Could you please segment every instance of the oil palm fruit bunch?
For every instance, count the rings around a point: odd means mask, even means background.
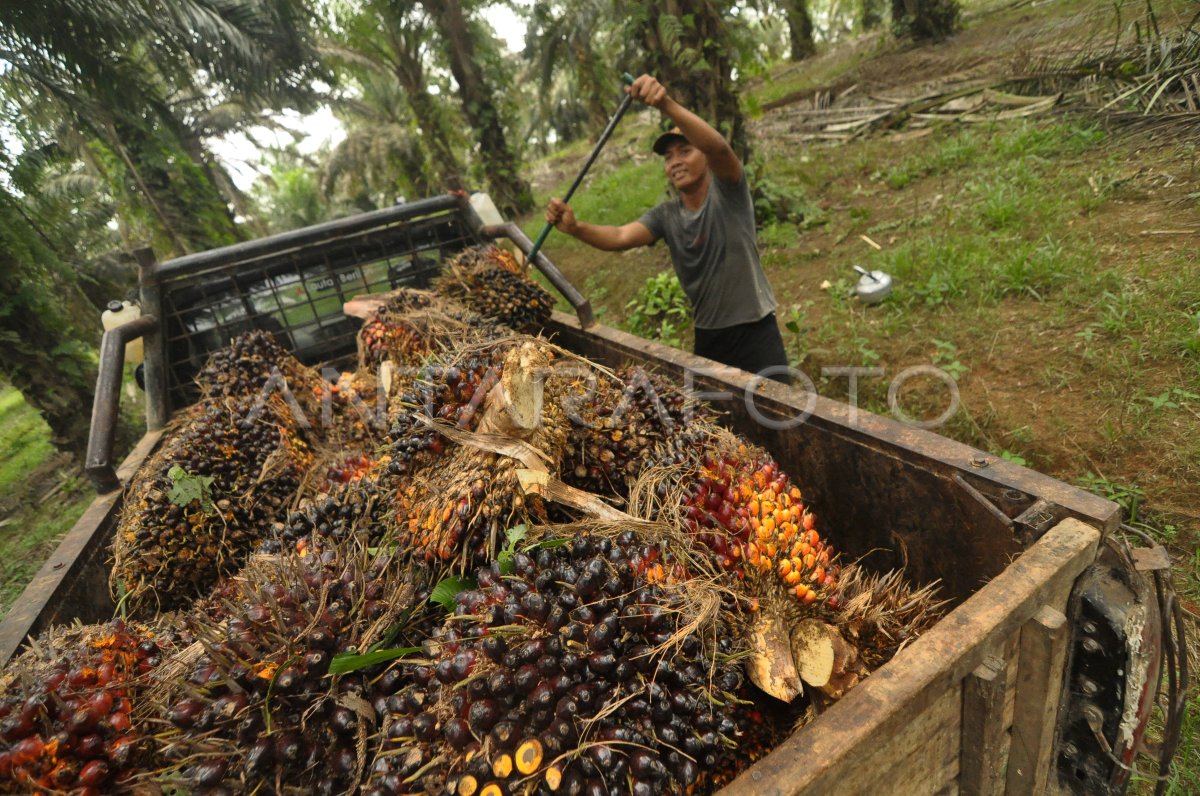
[[[197,375],[196,380],[204,399],[234,398],[256,396],[265,391],[281,391],[285,387],[300,400],[306,411],[312,406],[311,394],[322,381],[316,373],[302,364],[283,348],[269,332],[255,330],[235,336],[229,345],[212,353],[203,369]]]
[[[903,645],[937,621],[941,607],[933,587],[917,588],[897,572],[875,577],[856,564],[842,566],[832,546],[819,534],[815,517],[790,479],[766,453],[726,431],[711,428],[705,446],[647,472],[631,491],[631,509],[636,516],[661,516],[688,530],[725,570],[737,573],[741,598],[736,605],[748,616],[744,626],[751,651],[746,663],[751,680],[770,695],[789,702],[803,692],[803,683],[834,699],[886,661]]]
[[[713,414],[707,407],[687,400],[683,392],[666,379],[637,367],[626,367],[616,372],[615,379],[593,378],[590,384],[580,385],[584,398],[572,404],[577,408],[568,414],[572,424],[564,451],[561,479],[568,484],[600,495],[626,498],[631,485],[646,467],[664,457],[669,450],[687,450],[695,440],[695,432],[712,421]]]
[[[376,461],[366,454],[358,453],[341,457],[330,466],[326,474],[325,491],[337,484],[344,484],[362,479],[370,473]]]
[[[372,796],[403,792],[481,795],[533,793],[594,794],[621,793],[648,794],[693,792],[726,749],[736,745],[742,678],[731,633],[721,631],[720,594],[709,579],[652,584],[646,573],[676,562],[667,543],[628,529],[603,532],[567,527],[569,539],[510,554],[507,566],[496,561],[476,572],[477,587],[457,593],[454,614],[427,645],[431,664],[414,669],[412,682],[389,701],[382,746],[363,792]]]
[[[285,550],[304,551],[316,543],[318,547],[325,542],[340,542],[355,539],[371,546],[379,546],[389,532],[388,516],[390,508],[388,497],[390,486],[384,485],[390,480],[377,466],[363,476],[334,486],[331,490],[305,500],[280,523],[276,526],[274,533],[262,543],[261,550],[267,553],[278,553]]]
[[[138,624],[115,621],[102,625],[82,626],[50,631],[5,669],[0,706],[0,793],[68,792],[88,795],[114,791],[128,784],[142,762],[147,742],[133,721],[134,705],[140,700],[143,677],[157,666],[177,642],[173,637]]]
[[[387,360],[402,367],[418,367],[430,355],[446,349],[460,347],[466,344],[479,343],[512,334],[513,330],[441,295],[412,289],[401,289],[389,295],[388,299],[373,310],[365,320],[358,339],[360,369],[374,369]]]
[[[803,693],[804,683],[821,688],[845,670],[859,671],[854,649],[829,622],[841,599],[835,590],[840,566],[833,550],[817,531],[815,519],[804,503],[800,492],[767,454],[725,430],[711,428],[703,444],[690,451],[673,453],[663,464],[647,470],[631,490],[630,505],[634,516],[657,516],[684,529],[712,556],[716,564],[737,577],[741,599],[736,604],[746,617],[743,626],[751,652],[745,663],[751,680],[765,692],[787,703]]]
[[[483,245],[465,249],[457,255],[454,261],[457,267],[471,269],[496,268],[520,275],[524,273],[524,269],[511,252],[497,245]]]
[[[436,298],[428,292],[403,288],[396,291],[364,322],[358,337],[359,363],[361,367],[372,368],[389,359],[400,362],[417,362],[431,350],[430,341],[423,340],[418,329],[404,320],[405,315],[414,311],[430,307]]]
[[[397,504],[398,541],[401,549],[424,561],[459,562],[460,567],[468,567],[490,559],[499,551],[505,529],[520,524],[546,522],[545,506],[538,496],[524,494],[517,471],[522,465],[510,457],[470,447],[457,447],[441,462],[400,488]]]
[[[345,485],[373,475],[381,462],[379,450],[384,440],[387,427],[387,399],[379,382],[371,373],[359,372],[342,372],[335,381],[324,381],[318,394],[319,408],[315,426],[308,429],[308,436],[313,442],[315,460],[309,481],[318,493],[332,492]]]
[[[339,449],[354,447],[364,450],[373,449],[378,445],[380,433],[386,429],[386,400],[378,380],[369,371],[341,372],[335,381],[322,380],[314,391],[318,404],[318,416],[310,419],[316,423],[322,440]]]
[[[157,753],[164,766],[157,778],[161,784],[198,793],[352,793],[364,766],[368,741],[375,731],[375,713],[370,702],[369,680],[379,673],[364,668],[341,673],[330,668],[342,653],[366,652],[375,642],[387,642],[404,615],[418,606],[417,573],[406,572],[386,555],[372,557],[362,544],[330,544],[309,555],[263,556],[252,561],[226,591],[226,604],[218,620],[205,611],[189,613],[185,621],[196,640],[193,654],[181,656],[169,675],[157,678],[148,695],[166,729],[156,734]]]
[[[131,612],[175,609],[204,594],[223,575],[234,572],[275,521],[282,520],[296,499],[313,459],[309,445],[303,440],[291,410],[277,392],[263,401],[251,397],[201,402],[183,416],[157,453],[146,462],[135,476],[115,533],[112,580]]]
[[[440,432],[457,437],[456,447],[431,464],[411,470],[408,478],[399,485],[394,503],[400,549],[426,561],[456,561],[463,570],[492,559],[499,551],[505,529],[516,525],[547,521],[544,503],[537,494],[526,494],[521,482],[522,471],[532,466],[555,469],[566,438],[568,424],[557,391],[561,382],[547,378],[553,351],[542,341],[528,337],[516,345],[505,345],[497,382],[483,402],[474,434],[443,426]]]
[[[743,771],[768,754],[783,741],[800,725],[806,724],[810,717],[807,706],[796,705],[791,709],[781,709],[778,704],[769,704],[761,692],[746,683],[736,694],[740,706],[730,715],[734,728],[732,736],[736,741],[736,746],[725,746],[718,754],[715,763],[703,771],[697,790],[704,792],[714,792],[729,784]]]
[[[435,282],[435,291],[481,315],[498,320],[516,331],[535,334],[549,322],[555,301],[548,292],[522,274],[514,272],[511,268],[512,256],[494,246],[469,248],[447,263],[446,271]]]
[[[837,606],[831,621],[855,650],[858,666],[848,672],[827,690],[838,696],[859,679],[889,661],[897,652],[935,624],[944,614],[948,601],[940,598],[937,583],[916,586],[897,570],[884,573],[871,573],[858,563],[851,563],[842,568],[836,588]]]
[[[834,549],[818,533],[816,518],[803,501],[801,492],[769,455],[728,432],[711,429],[702,450],[688,454],[683,464],[674,464],[664,479],[675,483],[672,489],[653,477],[649,482],[658,495],[672,494],[671,501],[678,500],[679,516],[683,526],[713,552],[722,567],[754,580],[765,580],[803,605],[836,608],[838,597],[835,589],[839,567]]]
[[[394,418],[388,435],[389,469],[395,475],[408,475],[425,466],[443,453],[447,445],[445,437],[424,423],[425,419],[447,422],[463,429],[474,430],[482,416],[482,406],[488,394],[499,381],[505,347],[497,345],[490,350],[478,350],[432,362],[424,366],[409,388],[389,404]]]

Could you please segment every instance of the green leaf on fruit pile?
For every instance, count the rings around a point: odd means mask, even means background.
[[[167,475],[172,480],[172,487],[168,494],[168,499],[175,505],[186,508],[193,502],[198,502],[202,513],[209,514],[214,510],[211,488],[215,477],[190,474],[179,465],[173,465],[169,470]]]
[[[404,647],[398,648],[377,650],[362,654],[347,652],[340,653],[334,656],[330,663],[329,674],[341,674],[355,671],[423,651],[421,647]]]
[[[454,611],[455,598],[458,593],[466,589],[473,589],[478,586],[473,580],[460,578],[453,576],[448,576],[438,583],[430,595],[430,601],[440,604],[448,611]]]
[[[526,538],[528,534],[528,527],[523,523],[506,530],[506,545],[497,556],[497,560],[502,575],[507,575],[512,573],[514,566],[514,560],[517,544]]]

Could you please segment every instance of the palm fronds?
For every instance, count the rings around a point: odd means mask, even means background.
[[[1200,126],[1200,12],[1185,24],[1169,27],[1162,25],[1152,5],[1147,3],[1144,15],[1126,25],[1117,14],[1114,21],[1118,31],[1110,43],[1087,42],[1063,54],[1046,55],[1014,64],[1013,77],[1008,85],[1023,91],[1062,91],[1082,105],[1103,115],[1109,122],[1153,128],[1169,127],[1193,135]],[[1121,35],[1126,26],[1134,31],[1130,40],[1123,43]]]

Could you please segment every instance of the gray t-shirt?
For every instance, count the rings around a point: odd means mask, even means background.
[[[655,241],[664,238],[670,251],[675,271],[693,306],[695,327],[706,329],[718,329],[760,320],[776,308],[776,301],[762,268],[757,250],[753,203],[744,172],[738,183],[725,183],[711,174],[710,188],[701,209],[693,212],[684,207],[680,198],[666,201],[647,211],[639,220],[651,233]]]

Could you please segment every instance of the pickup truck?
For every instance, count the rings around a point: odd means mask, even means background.
[[[769,451],[826,517],[828,534],[847,555],[882,570],[906,562],[916,582],[939,580],[953,607],[937,625],[725,788],[729,793],[1119,793],[1125,790],[1152,713],[1160,709],[1161,774],[1178,740],[1187,676],[1182,618],[1170,587],[1169,558],[1147,538],[1132,551],[1116,504],[1052,478],[921,429],[739,371],[595,323],[590,305],[543,253],[533,262],[575,313],[556,312],[543,334],[563,347],[605,365],[640,364],[715,396],[737,396],[721,405],[725,423]],[[155,448],[173,412],[195,399],[191,380],[210,352],[249,328],[269,330],[306,364],[349,362],[359,322],[343,314],[343,305],[355,296],[426,284],[444,260],[468,245],[504,238],[528,254],[531,242],[514,223],[484,224],[465,195],[444,195],[161,263],[147,250],[138,251],[142,318],[105,333],[86,467],[100,493],[0,625],[0,655],[8,661],[28,639],[54,624],[107,620],[115,608],[108,586],[109,541],[123,501],[122,485]],[[119,467],[113,462],[113,437],[126,342],[144,338],[147,433]]]

